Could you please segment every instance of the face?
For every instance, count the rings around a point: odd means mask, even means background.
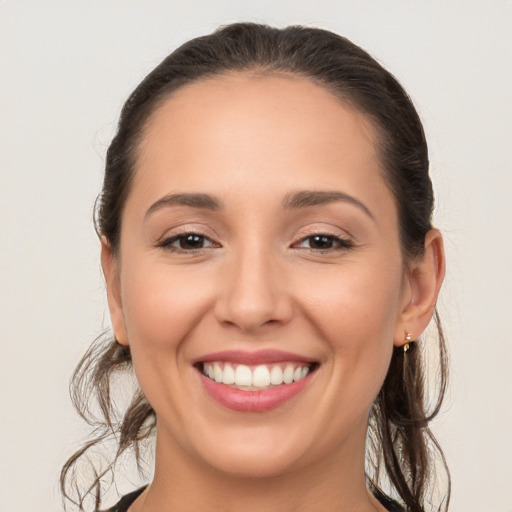
[[[113,260],[107,246],[103,247],[113,327],[120,342],[129,344],[139,384],[158,416],[158,447],[169,447],[175,458],[236,475],[272,475],[325,463],[363,451],[369,409],[384,380],[394,344],[402,343],[404,330],[403,312],[411,300],[411,288],[400,250],[396,206],[383,177],[374,130],[366,118],[322,88],[305,79],[238,74],[192,84],[175,92],[149,119],[139,149],[133,185],[124,210],[119,254]]]

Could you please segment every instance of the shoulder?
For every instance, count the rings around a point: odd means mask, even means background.
[[[128,509],[143,491],[147,487],[143,487],[126,495],[121,498],[119,502],[112,507],[103,512],[127,512]]]

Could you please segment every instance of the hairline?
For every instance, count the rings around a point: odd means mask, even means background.
[[[119,250],[123,214],[135,180],[141,147],[144,143],[145,137],[151,125],[151,120],[154,114],[169,100],[184,90],[197,84],[219,81],[245,75],[259,79],[272,78],[306,81],[323,89],[328,92],[344,107],[363,120],[363,127],[370,126],[370,134],[366,129],[362,130],[364,134],[375,149],[375,153],[379,161],[379,168],[380,174],[385,184],[391,192],[397,213],[398,230],[404,266],[411,257],[406,252],[402,237],[400,217],[400,203],[393,188],[390,171],[388,167],[385,145],[388,135],[377,118],[365,109],[357,100],[357,89],[355,89],[356,94],[346,93],[341,87],[337,87],[335,81],[328,81],[313,75],[296,70],[285,69],[281,66],[273,65],[263,65],[258,63],[238,68],[234,67],[208,72],[196,77],[184,79],[179,83],[172,82],[171,86],[165,85],[159,90],[153,98],[147,99],[149,108],[141,124],[140,128],[134,136],[129,156],[131,171],[127,184],[124,201],[119,214],[119,224],[118,247],[114,248],[115,254]]]

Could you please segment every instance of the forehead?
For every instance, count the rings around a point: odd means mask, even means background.
[[[273,191],[286,193],[290,188],[327,190],[343,188],[347,193],[381,194],[385,186],[377,148],[376,131],[368,118],[327,89],[305,78],[292,75],[271,75],[245,72],[229,74],[192,83],[177,90],[161,103],[148,119],[141,138],[135,168],[134,189],[140,189],[153,196],[192,188],[200,192],[211,191],[221,194],[234,189],[266,193]]]
[[[142,149],[157,138],[184,133],[190,128],[198,133],[201,128],[209,129],[211,135],[243,135],[251,130],[255,136],[259,129],[286,128],[281,135],[297,138],[306,134],[308,139],[324,139],[327,145],[330,141],[338,142],[347,136],[363,138],[374,156],[377,140],[377,133],[368,117],[327,88],[301,76],[288,73],[248,71],[230,73],[200,80],[181,87],[162,100],[147,121],[142,134]]]

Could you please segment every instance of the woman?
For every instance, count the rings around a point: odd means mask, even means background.
[[[434,506],[432,483],[435,457],[445,460],[427,425],[439,410],[446,383],[445,347],[434,305],[445,273],[442,235],[431,224],[433,202],[425,137],[415,109],[398,82],[369,55],[344,38],[320,29],[292,27],[281,30],[253,24],[235,24],[187,43],[170,55],[138,86],[123,108],[117,133],[108,151],[104,185],[99,201],[97,218],[114,340],[92,346],[76,370],[73,384],[79,412],[87,418],[91,393],[98,399],[104,419],[99,435],[65,464],[61,480],[66,497],[72,468],[89,448],[113,435],[119,444],[116,457],[156,434],[154,477],[150,485],[129,495],[111,510],[135,512],[272,510],[287,511],[441,510],[448,507],[449,489],[440,505]],[[427,411],[419,338],[435,315],[439,334],[440,379],[433,411]],[[112,377],[133,367],[140,389],[117,421],[109,389]],[[76,502],[82,507],[84,496],[95,488],[95,510],[101,506],[100,484],[106,468]],[[387,483],[395,501],[379,490],[380,482]]]

